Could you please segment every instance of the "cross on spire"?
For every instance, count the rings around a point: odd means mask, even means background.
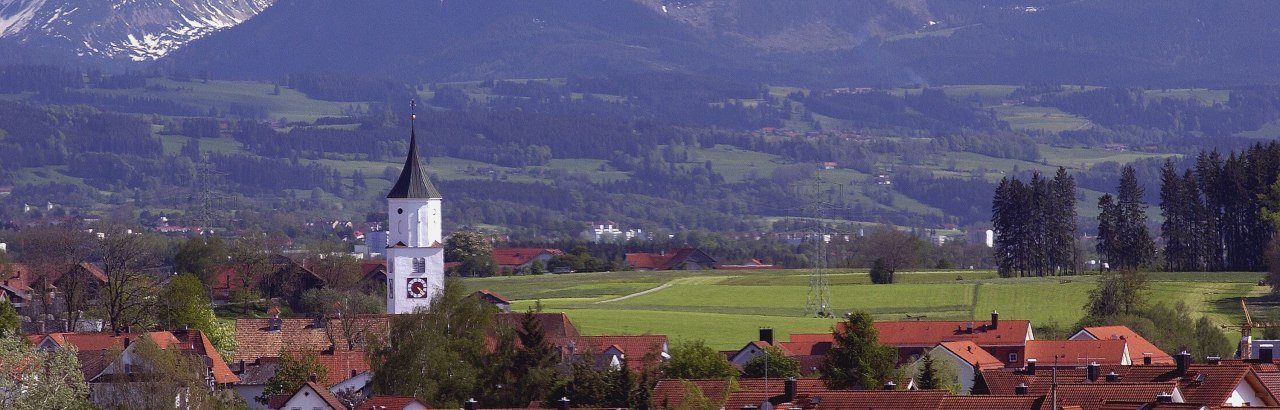
[[[416,100],[411,99],[410,103],[411,111],[411,115],[410,117],[411,121],[411,125],[414,120],[416,120]]]

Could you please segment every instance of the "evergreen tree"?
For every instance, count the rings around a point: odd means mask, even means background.
[[[1099,199],[1098,206],[1099,210],[1098,223],[1098,234],[1096,240],[1096,250],[1102,259],[1107,262],[1109,268],[1116,269],[1119,238],[1117,235],[1119,215],[1117,206],[1114,204],[1113,197],[1109,194],[1103,194]]]
[[[1161,234],[1165,244],[1164,251],[1165,271],[1185,271],[1192,270],[1194,257],[1192,244],[1189,243],[1194,231],[1192,224],[1195,209],[1182,178],[1177,172],[1171,159],[1166,159],[1161,171],[1160,207],[1165,220],[1162,225]]]
[[[916,384],[920,390],[929,390],[940,389],[946,387],[947,383],[942,377],[940,370],[932,352],[927,353],[921,358],[918,370],[915,375]]]
[[[524,404],[543,399],[546,392],[550,391],[556,381],[556,369],[557,361],[555,349],[547,340],[535,311],[531,307],[523,316],[522,324],[519,335],[521,346],[515,357],[512,370],[515,374],[516,382],[513,386],[517,400],[509,405]]]
[[[819,371],[827,386],[832,389],[862,388],[873,389],[892,379],[893,375],[896,353],[892,347],[880,344],[878,340],[878,332],[873,325],[873,319],[867,311],[854,311],[833,332],[835,342],[832,348],[826,353],[826,358]]]
[[[1116,197],[1119,219],[1117,223],[1120,250],[1115,256],[1119,257],[1119,268],[1126,269],[1135,269],[1151,261],[1154,256],[1154,243],[1147,227],[1146,204],[1143,198],[1144,191],[1137,181],[1136,172],[1132,165],[1127,165],[1122,170]]]
[[[1077,236],[1076,209],[1076,185],[1073,177],[1067,173],[1065,168],[1059,167],[1049,187],[1050,191],[1049,224],[1047,231],[1049,238],[1047,242],[1050,248],[1051,256],[1049,262],[1051,268],[1059,273],[1068,274],[1077,273],[1080,263],[1080,253]]]

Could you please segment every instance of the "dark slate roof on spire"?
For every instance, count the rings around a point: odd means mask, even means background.
[[[411,137],[408,155],[401,173],[397,181],[388,194],[386,198],[442,198],[440,193],[429,180],[419,162],[416,140],[416,132],[411,125]]]

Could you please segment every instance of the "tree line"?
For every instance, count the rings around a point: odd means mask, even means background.
[[[994,251],[997,266],[1001,276],[1040,276],[1078,273],[1081,263],[1081,256],[1076,236],[1076,187],[1073,177],[1060,167],[1051,180],[1038,173],[1033,173],[1029,182],[1024,183],[1018,178],[1003,178],[996,188],[992,201],[992,225],[995,232]]]

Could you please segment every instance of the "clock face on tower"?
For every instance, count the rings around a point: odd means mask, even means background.
[[[426,278],[408,278],[406,289],[408,298],[424,298],[428,297],[428,284]]]

